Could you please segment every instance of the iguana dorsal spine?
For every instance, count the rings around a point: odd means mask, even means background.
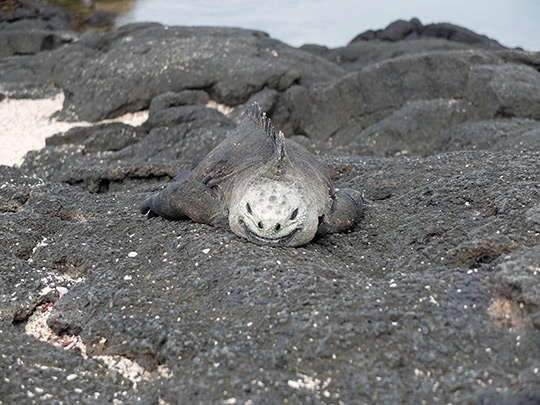
[[[286,154],[285,139],[283,132],[276,132],[271,122],[271,119],[263,112],[258,103],[254,103],[247,108],[242,117],[242,119],[251,118],[269,138],[272,142],[275,158],[276,156],[276,164],[279,164],[286,160],[287,152]]]

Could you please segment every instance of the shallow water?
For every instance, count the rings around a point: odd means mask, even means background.
[[[234,0],[189,0],[185,1],[161,0],[49,0],[51,4],[59,4],[74,11],[86,12],[100,8],[119,14],[117,25],[135,22],[153,21],[169,25],[189,25],[234,26],[261,30],[267,32],[273,37],[294,46],[312,43],[336,47],[345,45],[358,34],[369,29],[379,29],[398,19],[418,18],[425,24],[436,22],[448,22],[462,26],[495,39],[506,46],[523,48],[540,52],[540,0],[479,0],[472,2],[468,0],[455,0],[450,2],[423,0],[335,0],[331,1],[313,0],[272,0],[258,1]]]

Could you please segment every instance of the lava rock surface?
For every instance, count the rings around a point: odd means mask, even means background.
[[[111,122],[76,128],[48,139],[46,148],[28,154],[21,168],[0,166],[0,403],[345,403],[447,403],[536,404],[540,399],[540,53],[506,49],[489,39],[452,25],[423,26],[415,20],[358,36],[349,46],[369,44],[376,58],[357,50],[364,60],[335,58],[340,51],[309,45],[296,50],[259,32],[238,29],[165,27],[155,24],[130,25],[102,34],[88,34],[54,49],[0,59],[0,92],[10,97],[42,97],[62,90],[67,98],[61,118],[96,121],[149,107],[149,120],[138,128]],[[275,248],[255,245],[227,231],[188,221],[148,220],[137,212],[141,202],[181,171],[192,168],[234,128],[244,107],[257,100],[273,119],[275,127],[312,150],[331,171],[337,184],[365,192],[365,214],[357,227],[348,233],[329,235],[297,248]],[[49,308],[47,324],[55,337],[77,336],[86,349],[63,349],[24,333],[32,317]],[[137,379],[109,364],[111,358],[144,368],[148,376]],[[387,46],[402,47],[404,53],[393,55]]]

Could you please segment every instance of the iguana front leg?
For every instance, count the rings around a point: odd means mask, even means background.
[[[187,217],[191,218],[194,222],[204,223],[219,227],[228,227],[228,211],[221,196],[219,189],[213,189],[198,181],[193,179],[189,174],[179,176],[172,182],[161,192],[145,200],[140,208],[140,212],[150,218],[156,216],[160,216],[172,220],[184,219]]]
[[[332,204],[329,212],[320,218],[320,222],[317,233],[317,236],[321,236],[326,234],[342,232],[351,228],[358,222],[363,210],[363,198],[360,192],[350,189],[337,189],[331,197],[332,199]]]

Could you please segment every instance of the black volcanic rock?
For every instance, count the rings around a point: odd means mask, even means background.
[[[286,92],[275,115],[275,120],[283,123],[287,132],[303,134],[310,138],[322,141],[332,140],[336,145],[345,145],[363,135],[373,125],[379,125],[383,119],[387,125],[394,126],[396,135],[405,139],[409,146],[418,141],[415,154],[422,154],[421,148],[444,133],[450,126],[469,120],[482,120],[502,117],[539,119],[540,109],[540,73],[537,68],[538,54],[519,51],[467,51],[436,52],[399,57],[378,63],[370,64],[339,79],[313,87],[295,86]],[[414,118],[402,120],[401,115],[408,117],[410,107],[414,105],[414,114],[425,116],[430,123],[421,124]],[[374,149],[361,152],[369,154],[387,155],[396,149],[391,146],[385,151],[378,144]],[[437,107],[443,99],[451,109]],[[450,121],[445,117],[458,106]],[[415,132],[415,126],[421,126],[421,132]]]
[[[375,31],[370,30],[356,36],[351,42],[351,44],[356,42],[365,41],[378,40],[395,42],[407,39],[416,39],[422,37],[440,38],[455,42],[459,42],[471,45],[479,45],[479,44],[497,49],[503,48],[498,42],[483,35],[478,34],[466,28],[447,23],[440,23],[423,25],[418,19],[414,18],[409,21],[401,20],[396,21],[390,24],[384,29]]]
[[[423,26],[417,18],[409,20],[411,21],[400,20],[393,22],[387,26],[384,30],[376,30],[378,31],[369,30],[355,37],[351,42],[352,43],[360,41],[367,41],[377,39],[388,41],[398,41],[411,36],[415,37],[422,34]]]
[[[43,6],[36,2],[29,0],[22,2],[13,2],[13,11],[0,14],[0,58],[15,55],[35,54],[41,51],[55,49],[67,43],[73,42],[79,36],[72,31],[74,27],[71,22],[72,16],[57,7],[49,6]]]
[[[456,152],[424,158],[332,158],[325,162],[341,171],[343,184],[365,190],[368,203],[363,221],[353,233],[329,236],[297,249],[277,249],[256,246],[225,231],[186,221],[146,220],[135,211],[141,200],[157,187],[131,185],[122,191],[94,194],[61,183],[26,180],[23,174],[13,169],[2,168],[3,201],[15,201],[3,215],[3,232],[16,236],[2,240],[5,258],[0,271],[4,284],[3,296],[18,298],[3,303],[2,319],[10,354],[26,347],[13,338],[13,322],[22,323],[41,300],[31,301],[26,296],[37,296],[48,284],[35,276],[44,268],[51,274],[81,277],[83,281],[70,287],[66,296],[43,297],[55,303],[49,324],[57,334],[77,333],[88,346],[89,355],[126,355],[150,371],[163,364],[172,369],[174,377],[137,384],[137,393],[127,388],[128,398],[158,390],[159,394],[174,400],[180,388],[187,402],[220,400],[223,391],[240,400],[254,398],[261,401],[296,396],[306,402],[325,392],[345,398],[361,395],[395,401],[397,393],[419,380],[418,398],[483,398],[487,395],[501,396],[459,372],[463,368],[487,376],[499,386],[512,388],[511,400],[537,395],[538,377],[534,372],[539,330],[533,327],[538,296],[534,254],[520,265],[521,249],[539,245],[538,233],[529,231],[537,222],[539,152],[514,154],[486,152]],[[371,379],[388,372],[395,390],[381,390],[379,384],[365,384],[361,389],[349,386],[340,373]],[[295,382],[316,374],[327,381],[325,388],[296,392]],[[415,375],[414,369],[423,369],[443,378],[434,394],[430,377]],[[65,372],[79,374],[91,366],[82,361]],[[295,371],[298,360],[310,365],[310,371]],[[457,381],[462,387],[459,394],[445,391]],[[273,386],[269,391],[250,382],[254,380]],[[498,263],[509,262],[514,251],[516,264],[502,266]],[[454,357],[460,352],[469,353],[466,359]],[[507,297],[518,286],[515,298]],[[20,277],[34,282],[19,283]],[[526,380],[516,378],[528,372]],[[517,357],[520,363],[507,361]]]
[[[464,50],[468,49],[501,50],[506,49],[497,42],[485,36],[477,34],[465,28],[446,23],[423,25],[417,18],[409,21],[399,20],[392,23],[383,30],[367,31],[357,36],[346,46],[333,49],[325,49],[309,47],[305,49],[316,53],[325,58],[338,64],[348,70],[357,70],[368,64],[386,60],[400,56],[439,51]]]
[[[0,94],[35,98],[62,90],[66,95],[64,118],[72,114],[94,120],[141,108],[149,108],[149,119],[139,127],[108,121],[50,136],[44,149],[28,153],[21,168],[0,166],[0,402],[11,403],[345,403],[539,403],[540,385],[540,203],[540,53],[502,49],[470,31],[444,25],[424,26],[415,20],[396,23],[349,45],[347,60],[336,61],[324,47],[291,48],[259,32],[235,29],[165,27],[155,24],[132,25],[104,34],[85,34],[80,40],[54,50],[4,58],[0,62]],[[363,191],[367,203],[359,225],[349,233],[329,235],[297,248],[275,248],[255,245],[225,230],[189,221],[148,220],[137,212],[141,202],[181,171],[190,169],[229,134],[247,103],[259,101],[277,127],[319,155],[338,185]],[[50,341],[64,343],[66,350],[40,340],[24,331],[42,313],[49,313]],[[357,58],[353,46],[363,46],[371,52]],[[84,350],[72,347],[69,339],[84,343]]]
[[[147,108],[152,98],[168,91],[176,92],[188,89],[204,90],[218,102],[233,106],[246,101],[252,93],[267,88],[283,91],[295,84],[309,85],[338,77],[343,73],[341,68],[311,54],[299,51],[269,37],[261,32],[227,28],[197,28],[165,27],[147,24],[121,27],[115,32],[101,36],[94,46],[97,51],[86,60],[79,57],[65,62],[69,66],[54,76],[55,80],[67,95],[64,114],[71,113],[80,118],[91,121],[113,117],[126,112]],[[123,73],[121,66],[129,66],[129,74]]]

